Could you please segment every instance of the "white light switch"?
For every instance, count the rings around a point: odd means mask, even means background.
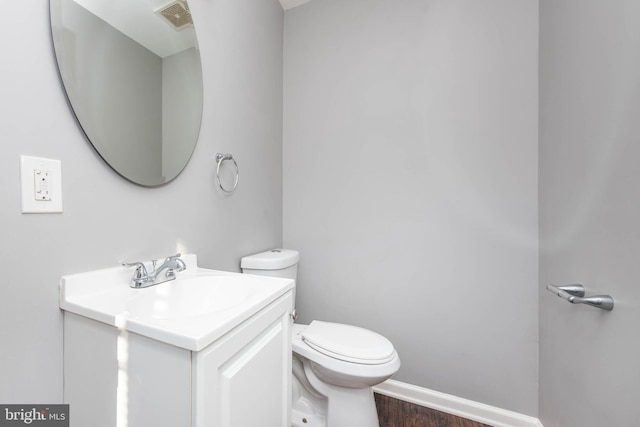
[[[22,213],[55,213],[62,212],[61,161],[57,160],[26,156],[21,156],[21,167]]]

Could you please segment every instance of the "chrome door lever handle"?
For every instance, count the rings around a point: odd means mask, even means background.
[[[608,295],[595,295],[597,296],[583,297],[575,297],[569,302],[576,304],[586,304],[598,308],[609,311],[613,309],[614,305],[614,301],[612,297]]]
[[[600,295],[585,297],[584,286],[577,284],[573,285],[561,286],[547,285],[546,289],[573,304],[586,304],[598,308],[609,311],[613,310],[614,306],[614,299],[609,295]]]

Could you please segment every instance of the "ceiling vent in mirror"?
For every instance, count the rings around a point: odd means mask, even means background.
[[[187,2],[183,0],[176,0],[157,10],[156,13],[160,16],[176,30],[181,30],[193,25],[192,17]]]

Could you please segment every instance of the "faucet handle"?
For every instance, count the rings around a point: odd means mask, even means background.
[[[149,275],[145,266],[142,262],[134,262],[132,263],[123,263],[121,264],[125,267],[137,267],[135,272],[134,275],[134,279],[140,279]]]
[[[167,257],[164,262],[166,262],[165,263],[170,261],[175,260],[181,257],[181,255],[182,254],[178,253],[172,256]]]
[[[174,265],[173,269],[178,272],[183,271],[186,269],[186,265],[184,261],[180,258],[181,254],[179,252],[178,254],[168,257],[165,259],[165,263],[169,263],[173,261]]]

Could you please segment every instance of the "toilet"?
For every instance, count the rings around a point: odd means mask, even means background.
[[[294,324],[292,334],[293,361],[292,392],[292,426],[297,427],[379,427],[372,387],[391,377],[400,368],[400,359],[391,342],[373,331],[350,325],[314,320],[308,325]],[[299,256],[298,251],[287,249],[274,249],[245,257],[241,261],[242,273],[296,279]]]

